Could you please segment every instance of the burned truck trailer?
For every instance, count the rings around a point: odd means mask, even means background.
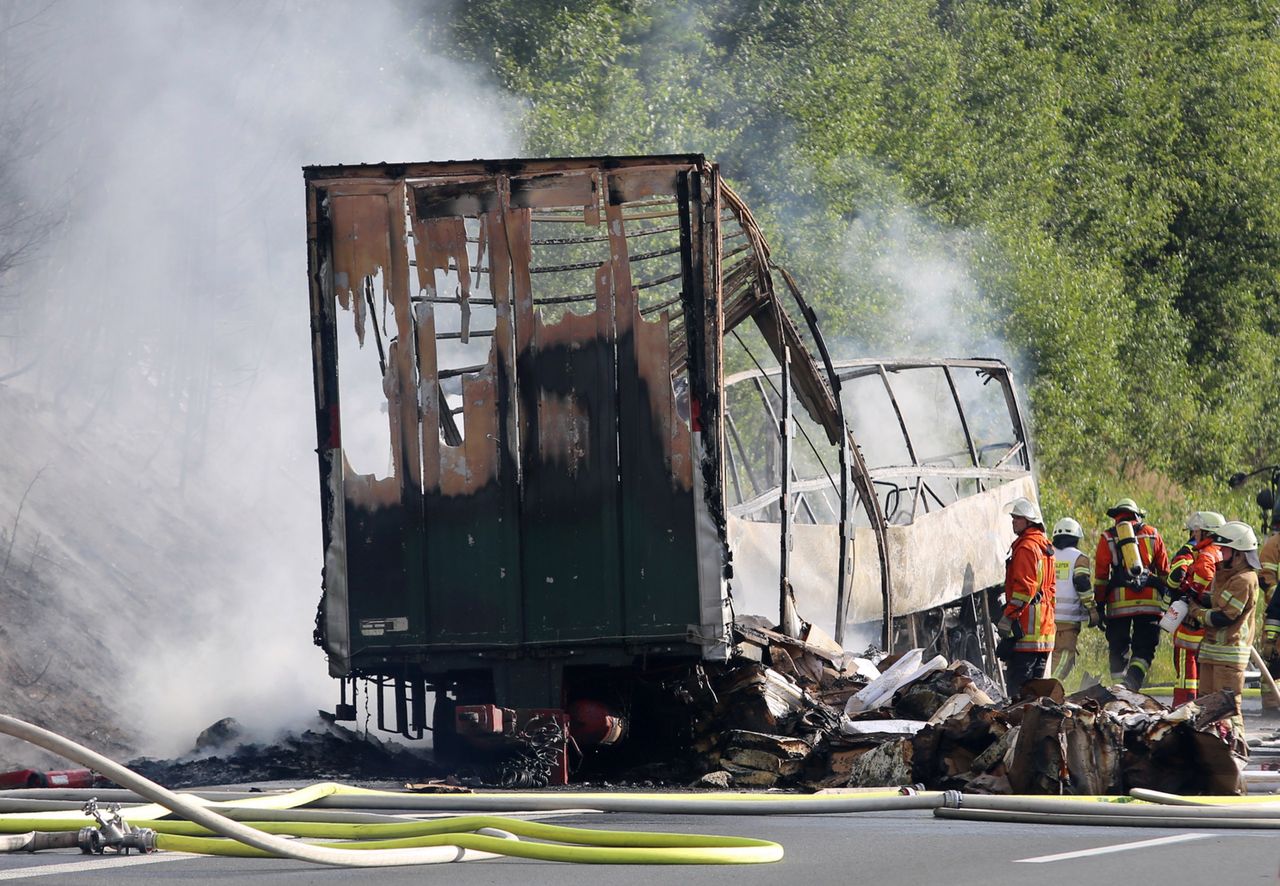
[[[985,589],[1001,580],[1002,556],[1012,536],[1001,506],[1035,490],[1029,443],[1007,366],[995,360],[832,361],[812,311],[788,274],[776,266],[752,214],[709,161],[698,155],[306,167],[314,376],[324,551],[323,589],[315,635],[343,689],[338,716],[353,718],[356,687],[365,686],[380,727],[415,738],[434,728],[437,746],[500,739],[537,721],[571,733],[582,746],[618,739],[630,685],[645,676],[754,654],[778,633],[832,656],[868,627],[879,646],[926,645],[993,664]]]

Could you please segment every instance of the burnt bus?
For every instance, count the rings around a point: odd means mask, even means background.
[[[1008,366],[986,359],[834,361],[814,315],[786,271],[775,266],[756,220],[712,163],[699,154],[306,167],[313,361],[324,547],[323,588],[315,635],[343,689],[336,716],[353,719],[356,690],[362,688],[381,728],[416,738],[433,729],[438,749],[499,739],[541,717],[585,745],[617,741],[627,688],[648,674],[759,654],[757,625],[826,650],[924,646],[993,666],[986,588],[999,583],[1011,531],[1002,509],[1014,496],[1036,496],[1029,440]]]

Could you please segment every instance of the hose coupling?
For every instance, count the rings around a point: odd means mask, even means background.
[[[144,854],[154,852],[156,848],[156,833],[153,829],[133,827],[120,816],[120,805],[115,802],[100,808],[95,797],[88,800],[83,807],[84,814],[95,819],[98,827],[82,827],[78,834],[78,846],[84,854],[103,854],[108,850],[118,854],[128,854],[132,849]]]
[[[947,808],[960,809],[963,804],[963,794],[957,790],[948,790],[943,793],[943,807]]]

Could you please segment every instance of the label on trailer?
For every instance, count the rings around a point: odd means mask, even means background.
[[[392,618],[373,618],[360,620],[360,632],[362,636],[381,636],[387,633],[408,632],[408,617],[394,617]]]

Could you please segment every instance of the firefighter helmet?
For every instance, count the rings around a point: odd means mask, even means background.
[[[1209,511],[1196,511],[1189,516],[1185,527],[1190,531],[1200,530],[1212,533],[1223,526],[1226,522],[1224,517],[1220,513]]]
[[[1074,538],[1078,540],[1083,538],[1083,532],[1079,523],[1075,520],[1069,517],[1065,517],[1056,522],[1053,528],[1052,534],[1055,538],[1059,536],[1066,536]]]
[[[1108,517],[1115,518],[1120,514],[1126,512],[1132,514],[1136,517],[1141,518],[1145,516],[1145,512],[1140,508],[1132,498],[1125,498],[1118,501],[1112,508],[1108,509],[1106,513]]]
[[[1026,497],[1017,497],[1005,508],[1011,515],[1024,518],[1031,522],[1043,525],[1043,518],[1037,504]]]
[[[1244,552],[1257,551],[1258,543],[1255,532],[1249,524],[1238,521],[1225,522],[1221,527],[1212,532],[1215,542],[1221,546]]]

